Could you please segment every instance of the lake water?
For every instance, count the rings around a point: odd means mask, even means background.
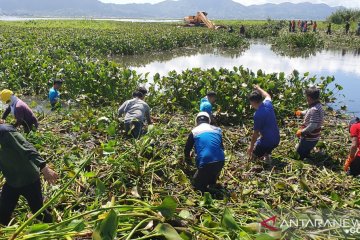
[[[165,76],[170,71],[175,70],[179,72],[186,69],[197,68],[201,68],[205,69],[222,67],[231,69],[235,66],[241,65],[254,71],[261,69],[267,73],[282,72],[288,74],[292,73],[295,69],[302,73],[310,72],[310,76],[335,76],[336,82],[345,88],[340,92],[345,95],[345,99],[339,98],[338,106],[343,105],[347,105],[349,113],[360,113],[360,49],[356,50],[324,50],[305,56],[294,57],[286,56],[282,56],[273,51],[270,44],[260,43],[254,43],[246,51],[236,50],[229,50],[225,51],[211,48],[199,49],[184,49],[171,52],[155,54],[143,56],[133,56],[125,57],[115,60],[141,73],[148,73],[152,76],[157,73]]]

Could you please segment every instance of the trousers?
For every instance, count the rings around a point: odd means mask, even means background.
[[[22,196],[26,199],[33,214],[37,212],[43,205],[43,199],[40,179],[35,182],[31,184],[24,187],[19,188],[15,188],[5,183],[2,189],[0,197],[0,224],[4,225],[8,225],[11,219],[12,214],[14,211],[18,202],[20,196]],[[46,223],[51,223],[53,220],[52,216],[46,209],[42,214],[38,216],[38,220],[42,221]]]
[[[223,167],[224,167],[224,161],[218,161],[220,162],[209,163],[198,169],[194,176],[194,181],[193,186],[194,184],[195,189],[199,190],[203,192],[207,191],[209,185],[215,185]]]

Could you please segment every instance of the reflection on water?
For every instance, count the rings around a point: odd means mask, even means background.
[[[162,53],[145,56],[139,56],[125,57],[117,60],[127,66],[132,66],[131,68],[140,73],[148,73],[152,76],[157,73],[161,75],[166,75],[173,70],[180,72],[186,69],[197,68],[209,69],[210,68],[231,68],[242,65],[254,71],[261,69],[267,73],[282,72],[289,74],[295,69],[302,73],[309,72],[311,76],[335,76],[336,82],[344,87],[343,93],[346,97],[343,101],[347,104],[350,112],[355,112],[360,113],[360,105],[356,104],[360,102],[360,49],[352,50],[323,50],[309,54],[300,56],[295,54],[288,56],[281,56],[273,51],[270,44],[256,43],[251,45],[247,51],[233,50],[226,51],[212,48],[192,49],[183,49],[179,51]]]
[[[221,49],[214,49],[213,47],[191,48],[189,47],[187,48],[176,49],[171,51],[150,53],[145,54],[141,55],[132,55],[117,57],[112,58],[112,60],[116,61],[124,66],[134,68],[134,67],[138,68],[142,67],[147,68],[151,64],[155,62],[166,63],[178,58],[190,58],[194,56],[203,55],[211,55],[221,57],[229,58],[233,59],[234,58],[238,58],[242,55],[244,50],[234,49],[229,49],[225,50]]]

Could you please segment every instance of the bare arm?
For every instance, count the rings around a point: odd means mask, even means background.
[[[268,93],[264,90],[258,85],[255,85],[254,88],[258,91],[260,92],[263,97],[263,98],[268,99],[272,100],[270,99],[272,99],[269,93]]]
[[[350,150],[350,158],[353,159],[355,158],[358,148],[359,143],[358,142],[358,138],[356,137],[352,137],[351,140],[352,140],[352,144]]]
[[[253,152],[255,145],[255,144],[257,140],[260,136],[260,131],[256,131],[254,130],[251,141],[250,145],[248,149],[248,154],[251,158],[253,153]]]
[[[260,136],[260,132],[258,131],[254,131],[252,137],[250,145],[251,148],[253,149],[257,140]]]

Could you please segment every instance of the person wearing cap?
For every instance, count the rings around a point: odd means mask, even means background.
[[[190,164],[192,164],[191,156],[191,152],[194,146],[196,157],[196,163],[197,171],[194,176],[194,188],[203,192],[208,191],[208,187],[216,184],[218,178],[224,165],[225,159],[222,132],[220,128],[210,125],[211,121],[210,116],[207,112],[200,112],[196,118],[197,127],[194,128],[189,135],[187,140],[184,152],[185,156],[185,161]]]
[[[5,180],[0,197],[0,224],[7,226],[11,220],[11,216],[16,206],[20,196],[23,196],[27,201],[32,212],[35,213],[43,207],[43,200],[40,177],[40,171],[44,177],[50,184],[54,184],[58,177],[57,173],[47,166],[45,161],[36,150],[33,145],[26,141],[24,137],[11,125],[5,124],[1,120],[0,125],[0,171],[3,175]],[[48,223],[52,222],[52,215],[46,210],[37,218],[42,221]]]
[[[360,120],[359,118],[355,118],[350,121],[349,125],[349,129],[352,145],[351,143],[350,153],[348,158],[345,162],[344,167],[345,173],[346,171],[349,175],[356,176],[360,175],[360,124]]]
[[[216,101],[216,92],[212,91],[209,91],[205,97],[201,99],[200,104],[200,112],[206,112],[208,113],[210,117],[212,122],[214,122],[213,111],[213,105]]]
[[[26,103],[21,100],[22,99],[17,98],[11,90],[5,89],[0,92],[0,98],[2,102],[9,105],[6,109],[2,116],[2,120],[6,120],[10,113],[13,115],[16,120],[14,127],[24,126],[24,133],[28,133],[32,130],[36,130],[38,127],[38,121],[33,112]]]
[[[54,79],[53,82],[53,86],[49,91],[48,97],[51,105],[51,109],[52,111],[57,109],[57,108],[61,107],[60,104],[60,94],[59,90],[61,89],[63,82],[63,80],[61,79]]]
[[[152,122],[150,115],[150,108],[144,100],[144,94],[138,90],[133,93],[133,99],[125,101],[118,110],[119,118],[125,113],[125,130],[128,135],[134,138],[138,139],[143,133],[143,127],[145,122],[150,125]]]
[[[325,113],[322,107],[320,100],[320,90],[315,87],[311,87],[305,90],[306,99],[310,109],[303,111],[298,110],[294,113],[298,117],[304,116],[303,122],[300,128],[295,135],[301,140],[297,148],[297,152],[302,160],[308,157],[317,144],[320,138],[321,134],[322,127],[324,120]]]
[[[271,159],[271,154],[274,149],[279,145],[280,139],[280,135],[278,127],[274,109],[272,104],[272,100],[270,94],[269,94],[257,85],[254,86],[255,89],[248,97],[251,105],[256,111],[254,115],[254,123],[253,132],[249,148],[248,148],[247,152],[251,159],[259,158],[259,159],[263,158],[269,163]]]

